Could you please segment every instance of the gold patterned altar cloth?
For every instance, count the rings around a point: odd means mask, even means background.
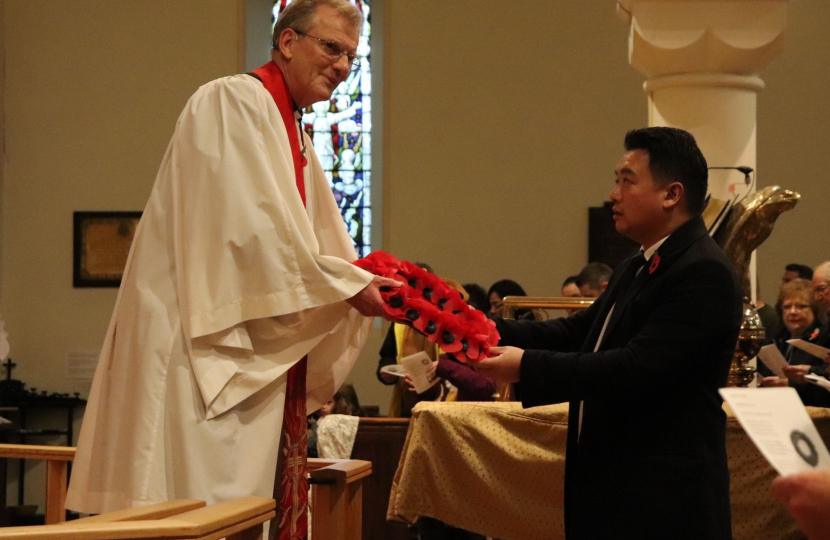
[[[422,402],[415,408],[390,497],[387,519],[412,523],[421,515],[433,517],[454,526],[504,540],[564,540],[563,488],[568,406],[564,404],[525,409],[518,403],[445,403]],[[784,540],[804,538],[781,504],[770,496],[770,485],[776,474],[750,440],[731,413],[727,411],[727,443],[731,481],[733,535],[735,540]],[[830,409],[807,407],[825,443],[830,442]]]

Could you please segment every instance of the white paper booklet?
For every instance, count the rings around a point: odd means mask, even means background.
[[[830,468],[830,455],[794,388],[721,388],[720,393],[730,406],[749,437],[779,474],[786,475],[815,468]]]
[[[805,375],[805,379],[809,382],[815,384],[824,388],[830,392],[830,381],[824,377],[810,373],[812,374]]]
[[[774,344],[763,346],[760,350],[757,357],[761,361],[777,376],[781,378],[786,378],[783,368],[789,364],[779,350]]]
[[[812,355],[822,359],[827,358],[827,354],[830,353],[830,349],[811,343],[801,339],[791,339],[786,342],[795,347],[805,351]]]

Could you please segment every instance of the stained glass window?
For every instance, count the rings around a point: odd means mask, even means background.
[[[360,69],[351,72],[347,80],[338,86],[330,100],[316,103],[306,108],[303,117],[304,126],[321,161],[347,228],[359,257],[367,255],[371,252],[370,237],[372,222],[371,183],[371,21],[369,0],[350,0],[363,12],[365,20],[356,53],[360,61]],[[278,0],[274,7],[274,20],[291,0]]]

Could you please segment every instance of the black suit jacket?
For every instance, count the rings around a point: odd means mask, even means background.
[[[565,500],[567,538],[607,540],[616,538],[722,540],[731,539],[729,480],[725,442],[725,416],[717,389],[725,385],[741,322],[742,302],[739,284],[731,264],[708,234],[702,220],[697,216],[676,230],[658,249],[659,265],[653,261],[641,270],[627,295],[620,296],[620,279],[630,261],[621,265],[611,278],[607,291],[589,308],[570,317],[540,322],[499,320],[497,324],[504,344],[526,348],[521,365],[522,402],[525,407],[571,401],[566,467]],[[610,308],[617,302],[598,351],[593,351]],[[580,401],[584,402],[581,434],[579,430]]]

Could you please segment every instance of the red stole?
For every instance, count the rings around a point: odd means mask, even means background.
[[[294,166],[297,187],[305,207],[306,203],[303,169],[307,162],[302,150],[297,129],[298,125],[294,115],[295,108],[282,72],[274,62],[270,62],[251,72],[261,79],[264,86],[272,96],[278,108],[287,132],[290,144]]]
[[[308,529],[308,486],[307,453],[306,390],[307,357],[304,357],[288,370],[280,454],[278,461],[279,494],[277,515],[278,523],[278,536],[271,532],[271,538],[282,540],[293,540],[306,538]],[[289,138],[296,179],[296,185],[305,207],[306,202],[303,169],[306,160],[300,145],[293,104],[283,75],[276,63],[270,62],[252,72],[258,76],[274,99],[279,110]]]

